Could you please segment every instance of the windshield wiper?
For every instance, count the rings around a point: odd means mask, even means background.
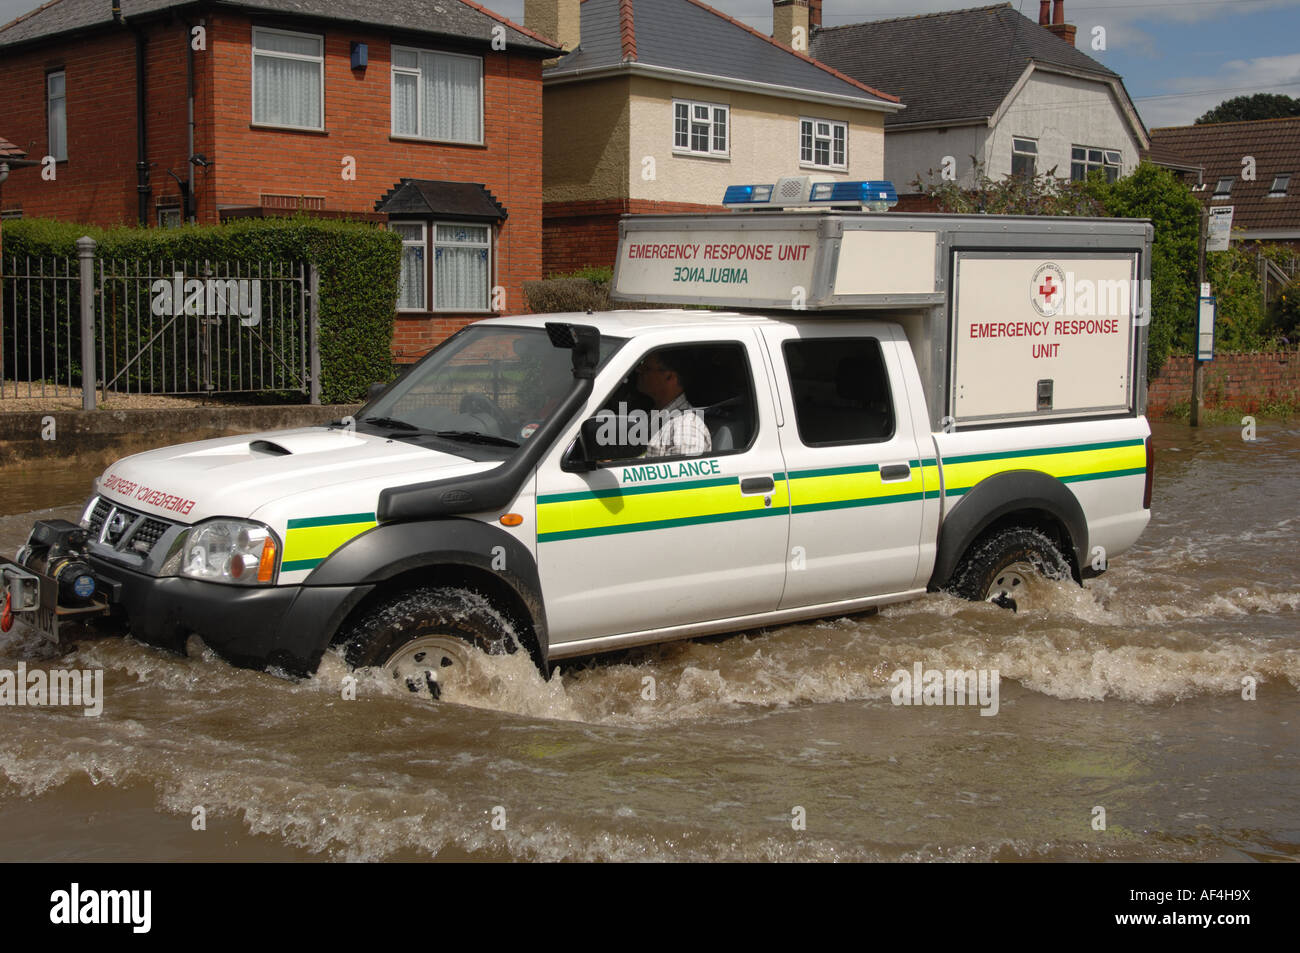
[[[474,431],[448,430],[450,431],[433,431],[434,436],[471,442],[510,447],[519,447],[518,442],[509,439]]]
[[[389,417],[369,417],[363,418],[363,422],[390,429],[413,431],[419,431],[425,429],[405,421]]]

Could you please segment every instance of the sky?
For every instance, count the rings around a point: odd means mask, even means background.
[[[1260,92],[1277,92],[1300,98],[1300,0],[1065,0],[1066,20],[1078,26],[1076,46],[1121,75],[1147,127],[1191,124],[1199,115],[1228,98]],[[977,6],[981,3],[946,0],[824,0],[823,21],[827,26]],[[714,6],[763,32],[771,33],[771,5],[763,0],[711,0]],[[523,22],[523,0],[480,0],[484,5],[519,22]],[[38,6],[31,0],[0,0],[0,24]],[[1036,21],[1038,0],[1011,0],[1013,6]],[[1104,41],[1104,49],[1093,48]]]

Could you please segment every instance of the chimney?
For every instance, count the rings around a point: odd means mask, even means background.
[[[810,20],[809,7],[809,0],[773,0],[773,38],[777,41],[806,53],[810,46],[809,24]]]
[[[810,30],[814,31],[821,28],[822,24],[822,10],[823,0],[809,0],[809,22]]]
[[[1049,25],[1045,21],[1047,4],[1045,0],[1040,0],[1040,24],[1073,47],[1075,43],[1077,29],[1075,25],[1065,24],[1064,5],[1064,0],[1053,0],[1052,21]]]
[[[567,52],[576,48],[580,40],[580,16],[581,0],[525,0],[524,26],[556,41]]]
[[[1048,27],[1051,21],[1050,14],[1051,0],[1040,0],[1040,5],[1039,18],[1038,22],[1040,26]]]

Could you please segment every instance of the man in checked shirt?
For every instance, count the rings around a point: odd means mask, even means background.
[[[659,422],[647,445],[645,457],[694,456],[705,454],[711,451],[711,435],[699,412],[692,407],[684,393],[682,354],[669,350],[661,350],[647,355],[637,367],[635,384],[638,390],[650,398],[655,408],[650,420]]]

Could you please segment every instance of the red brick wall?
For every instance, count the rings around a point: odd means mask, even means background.
[[[399,42],[484,56],[484,146],[470,146],[391,139],[390,35],[361,27],[316,29],[302,23],[224,13],[206,18],[207,50],[195,53],[196,103],[195,150],[215,164],[196,173],[196,210],[200,222],[218,223],[220,207],[259,205],[262,193],[323,196],[326,211],[367,212],[403,177],[481,182],[509,212],[496,237],[494,283],[505,288],[505,314],[526,309],[522,283],[542,277],[541,149],[542,145],[541,60],[479,45],[461,48],[424,39],[399,38]],[[47,216],[105,225],[136,222],[134,41],[128,30],[108,27],[101,35],[6,56],[4,104],[0,113],[6,136],[37,158],[46,152],[44,73],[48,65],[67,68],[69,161],[59,165],[56,183],[42,182],[38,169],[14,170],[5,188],[5,206],[22,205],[25,217]],[[251,128],[252,24],[325,35],[325,132]],[[153,208],[158,197],[180,195],[168,167],[184,177],[187,163],[185,57],[188,35],[183,24],[149,27],[147,108]],[[459,327],[485,315],[400,317],[393,349],[398,360],[415,358]],[[364,72],[350,69],[350,42],[367,43],[370,62]],[[355,180],[342,179],[343,156],[355,157]]]
[[[725,211],[722,206],[634,199],[607,199],[603,200],[545,203],[543,211],[543,271],[547,275],[568,273],[584,267],[611,267],[617,255],[619,217],[624,214],[684,213]]]
[[[213,95],[214,200],[221,205],[256,205],[261,193],[322,195],[329,210],[367,211],[403,177],[481,182],[507,210],[509,217],[497,233],[494,283],[505,288],[505,314],[526,309],[522,283],[542,277],[541,210],[541,65],[539,59],[475,47],[459,50],[484,57],[484,146],[416,142],[391,138],[391,42],[388,34],[361,28],[325,31],[325,133],[251,128],[251,25],[282,26],[308,32],[304,27],[224,13],[210,20],[209,42],[215,71],[222,78]],[[399,316],[393,349],[398,360],[415,359],[454,330],[484,315],[441,315],[424,317]],[[350,42],[367,43],[369,64],[363,72],[350,69]],[[343,156],[355,157],[355,181],[341,178]],[[413,46],[435,46],[427,40],[398,40]]]
[[[1223,354],[1207,364],[1205,372],[1204,407],[1209,408],[1230,407],[1248,413],[1256,411],[1269,402],[1286,399],[1293,401],[1300,400],[1300,353],[1292,351],[1254,354]],[[1193,361],[1191,357],[1176,357],[1166,361],[1159,375],[1148,383],[1148,416],[1158,416],[1180,404],[1190,404]]]
[[[108,26],[99,36],[5,54],[4,97],[0,112],[6,138],[28,151],[30,159],[39,160],[48,152],[45,88],[45,73],[61,67],[66,73],[68,160],[57,164],[54,181],[43,180],[39,166],[13,170],[5,188],[4,207],[22,206],[24,217],[52,217],[102,225],[137,223],[135,42],[129,29]],[[170,167],[184,178],[186,169],[185,34],[182,24],[146,26],[148,160],[152,162],[150,216],[159,195],[178,195],[177,186],[165,171]]]

